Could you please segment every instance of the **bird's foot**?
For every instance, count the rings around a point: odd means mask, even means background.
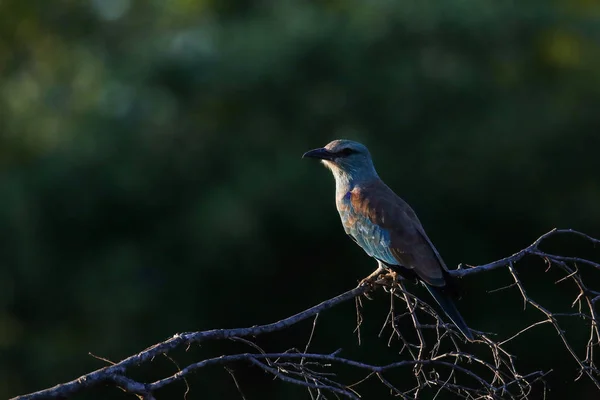
[[[359,285],[361,286],[365,285],[369,285],[373,286],[374,283],[379,280],[380,275],[382,275],[385,271],[386,270],[382,267],[378,267],[375,271],[365,278],[360,281]]]
[[[375,271],[365,278],[359,282],[359,286],[363,286],[368,285],[370,288],[368,292],[365,292],[365,297],[372,299],[368,294],[370,290],[371,291],[375,289],[375,285],[379,285],[388,286],[392,285],[396,280],[396,273],[385,268],[380,266]]]

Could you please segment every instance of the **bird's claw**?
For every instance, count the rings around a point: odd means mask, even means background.
[[[379,274],[372,274],[367,277],[363,279],[359,282],[359,286],[369,286],[368,290],[364,293],[364,295],[367,299],[372,300],[372,297],[369,296],[369,292],[373,291],[375,288],[375,284],[378,282],[379,278]]]
[[[378,269],[370,275],[359,282],[359,286],[369,286],[369,290],[363,294],[370,300],[373,299],[369,296],[369,292],[373,291],[377,285],[391,287],[397,278],[395,272],[391,271],[382,270]]]

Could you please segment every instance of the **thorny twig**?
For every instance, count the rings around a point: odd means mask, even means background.
[[[549,372],[536,371],[521,375],[515,365],[515,357],[502,346],[539,325],[550,324],[554,327],[561,342],[579,366],[580,374],[577,379],[586,376],[600,389],[600,373],[595,363],[596,348],[600,345],[600,336],[595,305],[600,299],[600,292],[591,289],[583,282],[578,266],[590,267],[600,270],[600,264],[584,258],[556,255],[540,250],[540,244],[552,235],[569,234],[596,245],[600,244],[600,240],[570,229],[555,229],[541,236],[528,247],[506,258],[480,266],[462,266],[450,272],[456,278],[506,267],[514,283],[498,290],[517,288],[524,302],[543,314],[544,318],[526,327],[507,339],[495,341],[488,334],[475,331],[477,338],[468,351],[463,349],[464,339],[452,324],[445,323],[433,308],[406,290],[403,283],[396,280],[394,276],[384,276],[373,284],[366,283],[297,314],[271,324],[235,329],[222,329],[178,334],[121,361],[84,375],[77,379],[48,389],[14,398],[20,400],[63,398],[100,384],[112,384],[141,399],[154,400],[154,391],[178,381],[203,368],[218,365],[223,366],[232,376],[240,395],[244,396],[230,367],[231,363],[244,361],[283,381],[308,388],[312,400],[325,400],[330,393],[339,398],[359,399],[358,386],[369,378],[375,377],[394,395],[404,399],[418,399],[423,390],[433,390],[434,398],[444,391],[466,399],[528,399],[533,383],[539,381],[544,389],[543,377]],[[397,340],[401,346],[397,354],[407,356],[399,361],[384,365],[375,365],[342,357],[339,350],[329,354],[311,353],[309,349],[316,330],[319,313],[354,298],[357,306],[357,334],[360,342],[360,326],[363,321],[361,295],[379,287],[390,294],[390,309],[379,336],[389,329],[389,347]],[[577,313],[553,313],[529,296],[515,269],[515,264],[528,256],[540,257],[550,267],[557,267],[566,273],[557,283],[572,280],[579,291],[573,303]],[[152,361],[157,355],[165,354],[178,347],[188,348],[191,344],[224,339],[235,340],[249,345],[253,352],[209,358],[188,365],[172,375],[150,383],[137,382],[126,375],[134,366]],[[292,349],[282,352],[267,352],[251,340],[255,336],[271,332],[281,331],[310,318],[314,318],[310,336],[303,351]],[[580,350],[572,345],[560,325],[559,318],[573,316],[582,318],[591,327],[584,358],[577,355]],[[336,365],[345,365],[365,372],[365,377],[354,384],[345,384],[336,372]],[[407,368],[414,377],[414,386],[407,388],[400,387],[386,374],[389,370]],[[413,332],[407,331],[409,325]]]

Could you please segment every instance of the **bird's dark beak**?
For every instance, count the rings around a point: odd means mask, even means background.
[[[314,158],[324,160],[332,160],[334,157],[333,153],[324,148],[318,148],[309,151],[303,154],[302,158]]]

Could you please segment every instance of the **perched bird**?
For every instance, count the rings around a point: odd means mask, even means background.
[[[415,213],[409,205],[392,191],[378,176],[368,150],[364,145],[350,140],[335,140],[323,147],[306,152],[302,158],[317,158],[332,171],[336,184],[336,205],[346,233],[370,256],[378,260],[378,269],[366,279],[377,276],[388,269],[397,272],[406,277],[415,277],[424,285],[447,315],[468,340],[473,340],[473,335],[455,306],[449,293],[450,279],[447,267],[429,238]]]

